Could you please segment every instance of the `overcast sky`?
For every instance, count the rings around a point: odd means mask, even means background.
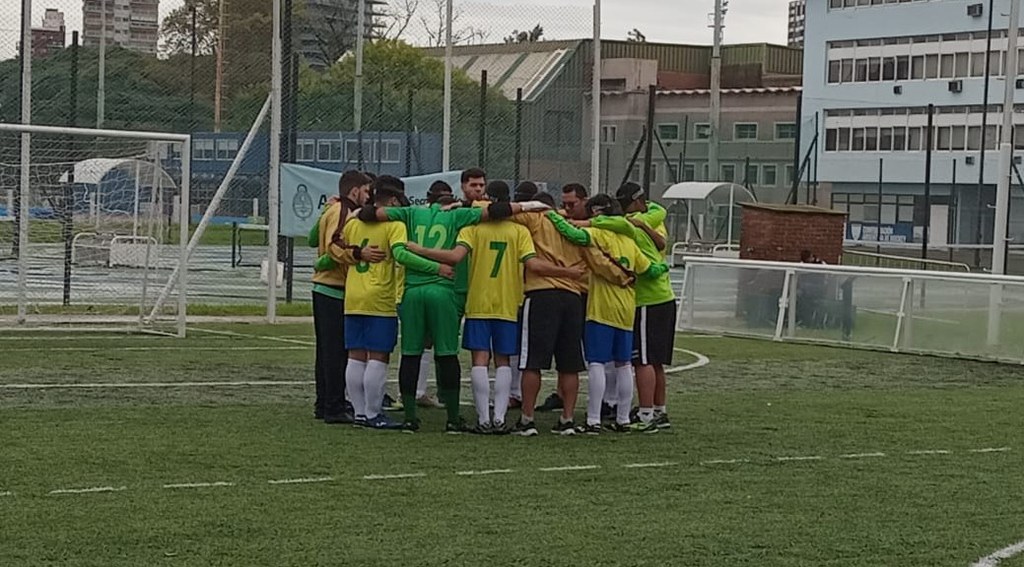
[[[485,30],[487,42],[497,42],[514,29],[530,28],[539,22],[545,29],[545,37],[551,39],[589,37],[592,32],[591,16],[593,0],[455,0],[455,5],[462,15],[455,28],[468,27]],[[603,0],[602,37],[606,39],[624,39],[629,30],[637,28],[651,41],[678,43],[706,44],[712,41],[708,15],[713,5],[713,0]],[[726,20],[725,39],[727,43],[766,42],[785,44],[788,13],[788,0],[731,0]],[[0,0],[0,60],[14,56],[19,36],[20,18],[20,0]],[[56,8],[64,11],[69,37],[72,30],[81,30],[82,0],[32,0],[32,24],[38,28],[45,8]],[[425,40],[426,34],[418,16],[410,27],[408,34],[413,40]],[[420,0],[420,16],[430,21],[434,19],[432,8],[438,0]],[[183,0],[161,0],[160,5],[161,17],[182,4]]]

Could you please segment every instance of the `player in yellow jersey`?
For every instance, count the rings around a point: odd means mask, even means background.
[[[450,278],[453,274],[451,267],[420,257],[408,251],[406,226],[400,222],[367,223],[353,217],[343,227],[343,240],[347,243],[354,243],[361,247],[374,246],[385,252],[385,259],[378,263],[359,262],[348,269],[345,311],[345,345],[349,353],[346,375],[347,391],[354,407],[356,424],[378,429],[398,429],[400,425],[390,420],[382,411],[382,402],[386,389],[386,380],[390,354],[396,346],[398,333],[397,301],[403,282],[402,268]],[[376,206],[385,207],[410,206],[404,192],[404,183],[395,177],[381,176],[375,181],[371,201]]]

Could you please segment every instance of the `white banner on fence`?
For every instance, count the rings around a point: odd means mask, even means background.
[[[305,237],[329,198],[338,194],[338,181],[342,172],[332,171],[294,164],[281,164],[281,191],[280,234],[284,236]],[[425,205],[427,190],[433,182],[439,180],[447,182],[453,189],[456,196],[461,194],[459,188],[461,175],[460,171],[403,177],[407,195],[414,205]]]

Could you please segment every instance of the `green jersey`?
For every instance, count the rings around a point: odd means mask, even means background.
[[[478,208],[462,208],[444,212],[440,205],[435,204],[428,207],[417,207],[385,208],[388,220],[402,222],[406,225],[409,240],[427,248],[446,250],[454,249],[457,237],[462,228],[481,222],[483,210]],[[456,281],[432,274],[407,269],[405,281],[406,288],[432,284],[441,284],[459,289],[458,267],[456,267]],[[466,280],[463,290],[468,290],[468,272],[463,276]],[[463,261],[460,266],[468,263]]]
[[[600,216],[592,219],[592,226],[625,234],[631,235],[643,254],[654,264],[664,262],[664,257],[648,234],[644,231],[634,226],[622,217],[608,217]],[[639,278],[636,283],[636,306],[646,306],[662,304],[674,300],[675,296],[671,286],[670,275],[667,273],[656,278]],[[667,232],[664,226],[664,221],[667,215],[667,211],[657,203],[649,202],[647,212],[632,213],[627,217],[639,219],[661,235],[666,238]]]

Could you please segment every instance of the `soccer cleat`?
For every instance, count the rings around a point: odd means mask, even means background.
[[[460,417],[455,421],[450,421],[446,422],[445,429],[446,433],[455,435],[468,432],[470,429],[464,418]]]
[[[494,426],[490,423],[480,424],[478,423],[477,425],[469,429],[468,428],[468,433],[476,435],[490,435],[494,434]]]
[[[392,421],[389,417],[384,414],[378,414],[376,417],[366,420],[366,427],[379,430],[396,430],[401,428],[402,424]]]
[[[616,420],[617,411],[616,406],[608,404],[607,402],[602,402],[601,411],[601,420],[612,421]]]
[[[563,407],[563,401],[557,393],[553,393],[547,397],[543,403],[535,408],[535,411],[552,411],[561,410]]]
[[[411,421],[407,421],[401,424],[401,431],[404,433],[415,433],[419,432],[421,424],[419,419]]]
[[[631,426],[627,424],[621,424],[617,422],[612,423],[608,424],[604,427],[610,431],[618,433],[629,433],[631,430]]]
[[[665,411],[660,413],[656,413],[654,418],[654,422],[659,429],[667,429],[671,428],[671,423],[668,415]]]
[[[637,405],[631,408],[629,415],[630,422],[631,424],[641,422],[639,414],[640,409]]]
[[[392,398],[389,394],[385,394],[383,400],[382,404],[382,408],[384,411],[395,412],[402,411],[404,407],[403,403],[399,400]]]
[[[435,397],[430,395],[425,395],[417,398],[417,406],[424,408],[444,408],[443,404]]]
[[[652,420],[647,422],[639,421],[628,426],[627,426],[630,431],[640,433],[659,433],[658,425]]]
[[[512,397],[509,398],[508,408],[509,410],[518,409],[522,409],[522,400]]]
[[[512,431],[513,435],[528,437],[535,436],[539,434],[534,422],[532,420],[524,425],[521,421],[517,422]]]
[[[577,433],[577,429],[573,421],[571,421],[564,423],[559,420],[552,428],[551,433],[565,436],[574,435]]]
[[[507,435],[511,433],[511,429],[503,422],[494,422],[491,427],[491,435]]]
[[[354,419],[354,425],[360,427],[367,427],[368,421],[366,417],[362,415],[357,415]]]
[[[600,435],[602,430],[601,424],[584,424],[577,427],[576,432],[580,434],[593,435]]]
[[[337,415],[325,415],[323,422],[326,424],[353,424],[355,421],[355,417],[351,409],[346,409]]]

